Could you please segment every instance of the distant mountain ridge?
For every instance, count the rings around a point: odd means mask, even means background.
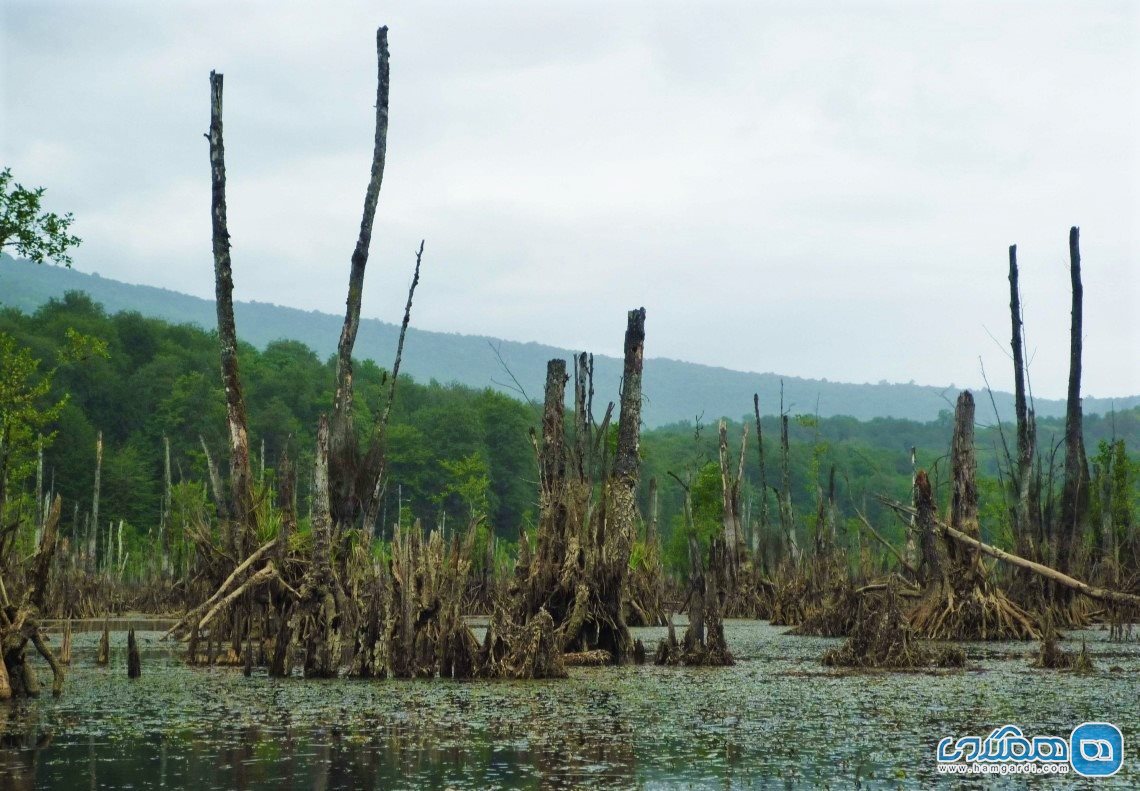
[[[862,420],[894,417],[928,422],[952,407],[956,390],[910,384],[852,384],[765,373],[750,373],[663,358],[645,358],[643,419],[649,428],[703,416],[706,422],[725,416],[739,418],[751,413],[752,393],[759,393],[764,414],[777,412],[782,379],[785,402],[798,412],[819,412],[820,416],[846,415]],[[401,370],[419,381],[455,382],[478,388],[489,387],[516,395],[503,363],[532,399],[541,399],[546,362],[553,357],[571,358],[572,351],[534,342],[524,343],[479,336],[444,333],[412,328],[407,335]],[[72,290],[86,292],[109,312],[131,311],[177,323],[191,323],[210,329],[217,325],[214,302],[156,287],[129,284],[60,267],[35,265],[0,255],[0,305],[30,313],[49,300]],[[344,316],[254,302],[236,302],[235,316],[240,339],[261,348],[275,339],[302,341],[324,358],[334,353]],[[398,339],[398,325],[373,319],[361,319],[356,348],[358,354],[388,368]],[[596,400],[617,399],[622,360],[597,354],[595,361]],[[1086,397],[1083,408],[1089,415],[1140,406],[1140,395],[1110,399]],[[1035,407],[1040,417],[1064,416],[1064,400],[1036,399]],[[1013,394],[994,391],[999,414],[1008,421],[1013,417]],[[978,420],[992,422],[993,410],[987,397],[978,399]]]

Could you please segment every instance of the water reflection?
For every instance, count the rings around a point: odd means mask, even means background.
[[[788,637],[763,623],[729,623],[728,637],[741,662],[729,669],[685,669],[648,667],[575,669],[569,680],[497,683],[317,681],[244,678],[237,669],[189,669],[166,646],[144,641],[143,678],[126,679],[123,635],[113,635],[111,666],[94,666],[94,636],[77,636],[66,696],[8,708],[0,736],[0,788],[194,788],[199,789],[418,788],[747,787],[911,787],[934,782],[934,746],[942,735],[984,734],[997,723],[1016,722],[1028,733],[1065,733],[1083,719],[1106,719],[1120,724],[1133,745],[1140,711],[1132,679],[1140,668],[1140,645],[1108,645],[1100,632],[1091,634],[1090,650],[1113,656],[1093,678],[1030,670],[1024,656],[1033,646],[1003,643],[973,658],[973,671],[936,674],[848,675],[822,669],[817,660],[828,640]],[[1110,783],[1122,788],[1137,784],[1139,763],[1132,758]]]

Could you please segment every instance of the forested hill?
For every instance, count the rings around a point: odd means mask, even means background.
[[[707,421],[722,416],[738,417],[751,413],[752,395],[758,391],[765,414],[777,412],[782,379],[787,403],[798,413],[817,413],[821,416],[848,415],[864,421],[878,416],[931,422],[949,407],[957,393],[946,388],[901,384],[852,384],[784,376],[774,373],[749,373],[661,358],[648,358],[645,363],[643,420],[651,427],[691,419],[702,413]],[[476,388],[490,387],[516,395],[505,365],[531,398],[540,398],[547,360],[553,357],[569,358],[571,351],[537,343],[523,343],[484,337],[413,329],[408,332],[402,370],[417,381],[453,382]],[[159,288],[128,284],[59,267],[33,265],[0,256],[0,304],[29,312],[71,290],[84,291],[111,313],[128,310],[175,323],[193,323],[208,329],[216,325],[214,302]],[[240,338],[263,350],[269,342],[283,338],[302,342],[323,358],[334,353],[343,317],[256,302],[239,302],[234,306]],[[361,322],[356,348],[362,356],[376,355],[375,363],[387,368],[397,343],[398,325],[367,318]],[[598,392],[616,393],[622,365],[619,358],[595,357]],[[1085,414],[1102,414],[1140,405],[1140,395],[1112,399],[1085,399]],[[1035,406],[1040,417],[1063,416],[1064,401],[1038,399]],[[1012,394],[998,392],[993,395],[1003,418],[1013,417]],[[978,398],[979,421],[992,422],[992,408],[988,398]]]

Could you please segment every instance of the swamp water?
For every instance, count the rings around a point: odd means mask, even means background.
[[[1095,787],[1140,788],[1140,643],[1107,643],[1107,631],[1071,632],[1064,649],[1077,650],[1085,638],[1098,670],[1089,677],[1028,667],[1036,643],[967,643],[968,670],[924,673],[847,673],[822,667],[818,657],[838,640],[786,636],[786,628],[750,621],[728,621],[725,635],[739,662],[731,668],[572,668],[567,680],[530,682],[385,681],[268,679],[263,671],[245,679],[238,668],[189,668],[176,645],[155,642],[160,632],[141,633],[143,676],[133,681],[126,677],[126,633],[113,633],[110,667],[94,665],[98,633],[76,633],[65,695],[1,708],[0,788],[157,788],[232,789],[399,788],[756,787],[909,788],[938,784],[1067,787],[1088,783],[1075,776],[945,778],[935,771],[935,747],[942,736],[984,735],[1006,723],[1020,726],[1026,735],[1067,735],[1082,720],[1112,721],[1125,732],[1125,765],[1115,777],[1095,781]],[[665,630],[635,629],[651,650]]]

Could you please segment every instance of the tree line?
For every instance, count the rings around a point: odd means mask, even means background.
[[[72,292],[27,314],[12,309],[0,312],[6,371],[15,369],[17,352],[38,366],[28,380],[43,385],[35,400],[38,421],[25,436],[8,438],[8,511],[36,512],[34,491],[59,493],[64,500],[64,534],[76,535],[91,516],[97,439],[103,440],[99,514],[113,530],[121,519],[128,547],[155,533],[165,517],[175,522],[209,510],[207,451],[224,459],[227,445],[225,397],[217,374],[217,333],[124,312],[110,315],[83,293]],[[541,421],[537,407],[494,391],[436,382],[418,383],[402,377],[388,435],[389,477],[374,535],[383,539],[395,523],[462,527],[478,514],[499,537],[511,540],[536,520],[536,460],[529,433]],[[869,421],[791,413],[788,422],[789,495],[801,544],[810,540],[817,512],[817,489],[834,479],[843,540],[849,550],[861,545],[858,510],[876,524],[886,540],[903,545],[906,526],[886,513],[876,494],[906,501],[911,490],[911,447],[919,465],[945,477],[952,419],[949,409],[931,423],[882,418]],[[335,359],[322,360],[299,341],[275,341],[261,350],[243,343],[238,349],[249,413],[252,466],[260,482],[269,484],[286,452],[299,470],[310,469],[319,413],[332,399]],[[641,512],[649,513],[649,481],[655,478],[666,566],[679,572],[688,566],[683,480],[691,484],[693,525],[707,542],[722,520],[717,431],[709,420],[698,418],[642,433]],[[1105,416],[1088,415],[1083,424],[1092,464],[1095,520],[1134,525],[1140,497],[1138,464],[1126,451],[1140,443],[1140,407]],[[1013,546],[999,475],[1000,427],[978,427],[982,537],[1001,546]],[[355,423],[362,436],[382,404],[388,372],[366,359],[356,363]],[[760,423],[769,470],[766,507],[774,512],[779,487],[780,415],[767,414]],[[756,522],[763,506],[758,466],[750,453],[740,485],[744,520]],[[1063,419],[1038,419],[1039,451],[1049,457],[1063,437]],[[736,446],[748,418],[726,421],[730,444]],[[164,482],[168,442],[174,503],[165,503]],[[303,522],[310,482],[297,481]]]

